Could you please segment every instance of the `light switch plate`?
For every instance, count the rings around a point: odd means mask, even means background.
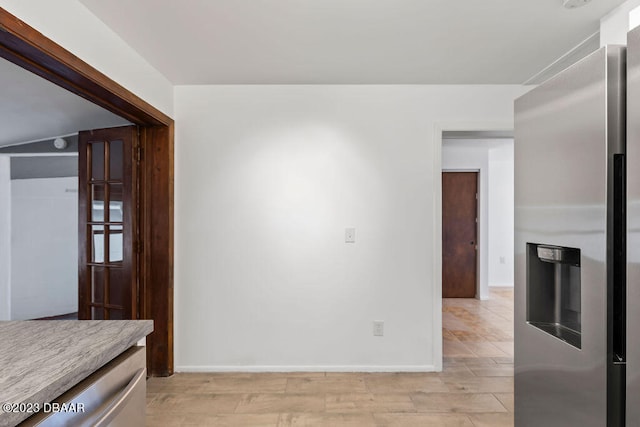
[[[348,243],[355,243],[355,228],[351,227],[345,229],[345,242]]]
[[[383,336],[384,334],[384,321],[383,321],[377,320],[379,321],[373,321],[373,335],[376,336]]]

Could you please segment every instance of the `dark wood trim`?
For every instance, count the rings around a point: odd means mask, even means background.
[[[78,219],[77,223],[78,227],[78,319],[91,319],[91,306],[82,302],[91,300],[91,296],[87,287],[80,286],[80,284],[90,282],[90,269],[85,268],[89,261],[88,255],[86,250],[84,250],[87,232],[87,223],[91,218],[89,214],[91,211],[89,203],[89,186],[82,182],[78,181]],[[92,160],[92,151],[85,148],[84,150],[79,147],[78,152],[78,164],[79,178],[83,170],[91,170]],[[81,215],[82,212],[88,213],[85,215]]]
[[[150,350],[147,356],[168,361],[167,371],[156,372],[160,377],[173,374],[173,243],[173,226],[174,150],[173,125],[169,126],[146,127],[142,129],[140,141],[142,149],[141,172],[140,181],[142,190],[141,197],[142,264],[141,275],[144,279],[140,281],[141,291],[146,295],[142,309],[145,318],[153,318],[157,327],[151,336],[160,335],[148,343]],[[168,287],[158,288],[156,283],[166,283]],[[157,361],[149,360],[149,365],[157,365]],[[166,144],[157,144],[156,140],[164,140]]]
[[[169,125],[174,121],[163,113],[122,86],[6,11],[0,7],[0,56],[118,115],[140,125]]]
[[[148,373],[153,376],[164,376],[173,374],[173,151],[173,120],[168,116],[0,7],[0,56],[140,126],[145,156],[139,171],[142,181],[139,214],[142,218],[143,232],[143,254],[140,267],[140,310],[142,317],[154,319],[154,332],[147,338],[148,354]]]

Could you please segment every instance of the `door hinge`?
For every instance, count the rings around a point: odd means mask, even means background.
[[[136,152],[136,159],[137,163],[140,163],[142,161],[143,155],[143,151],[142,147],[138,146]]]
[[[143,249],[143,245],[141,241],[137,241],[135,245],[135,249],[136,253],[142,253]]]
[[[476,193],[475,196],[476,200],[478,200],[478,193]]]

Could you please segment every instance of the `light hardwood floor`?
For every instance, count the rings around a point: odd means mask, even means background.
[[[513,291],[505,289],[493,289],[490,300],[444,299],[443,304],[444,370],[438,373],[306,373],[258,374],[242,373],[220,374],[177,374],[169,378],[150,378],[147,383],[147,426],[235,426],[242,427],[265,426],[377,426],[498,427],[513,426]]]

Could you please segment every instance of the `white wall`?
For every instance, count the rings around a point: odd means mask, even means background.
[[[615,9],[600,20],[600,45],[603,46],[609,44],[619,44],[626,45],[626,35],[629,30],[638,24],[631,25],[630,18],[630,12],[631,12],[640,5],[640,0],[628,0]]]
[[[489,149],[488,153],[489,171],[488,217],[489,233],[488,270],[489,286],[513,287],[514,283],[514,147],[513,140],[502,141]]]
[[[24,179],[11,181],[12,240],[11,251],[11,319],[20,320],[77,312],[78,266],[77,222],[78,205],[77,199],[78,180],[76,176],[66,178]]]
[[[11,243],[11,192],[10,169],[10,157],[0,155],[0,321],[6,320],[10,320],[10,301],[11,297],[10,290]]]
[[[171,117],[173,113],[173,87],[167,79],[126,43],[112,30],[94,15],[79,0],[0,0],[0,6],[100,71]]]
[[[640,24],[640,2],[638,2],[639,5],[632,9],[629,13],[629,30],[633,29],[639,26]]]
[[[439,128],[448,123],[513,123],[513,99],[527,90],[518,86],[291,86],[178,86],[175,92],[176,140],[176,225],[175,328],[177,370],[363,370],[427,370],[439,368],[441,351],[440,306],[436,259],[441,246],[435,227],[440,212],[436,190],[440,184]],[[372,337],[372,320],[385,320],[385,337]],[[344,243],[344,227],[356,227],[356,244]]]

